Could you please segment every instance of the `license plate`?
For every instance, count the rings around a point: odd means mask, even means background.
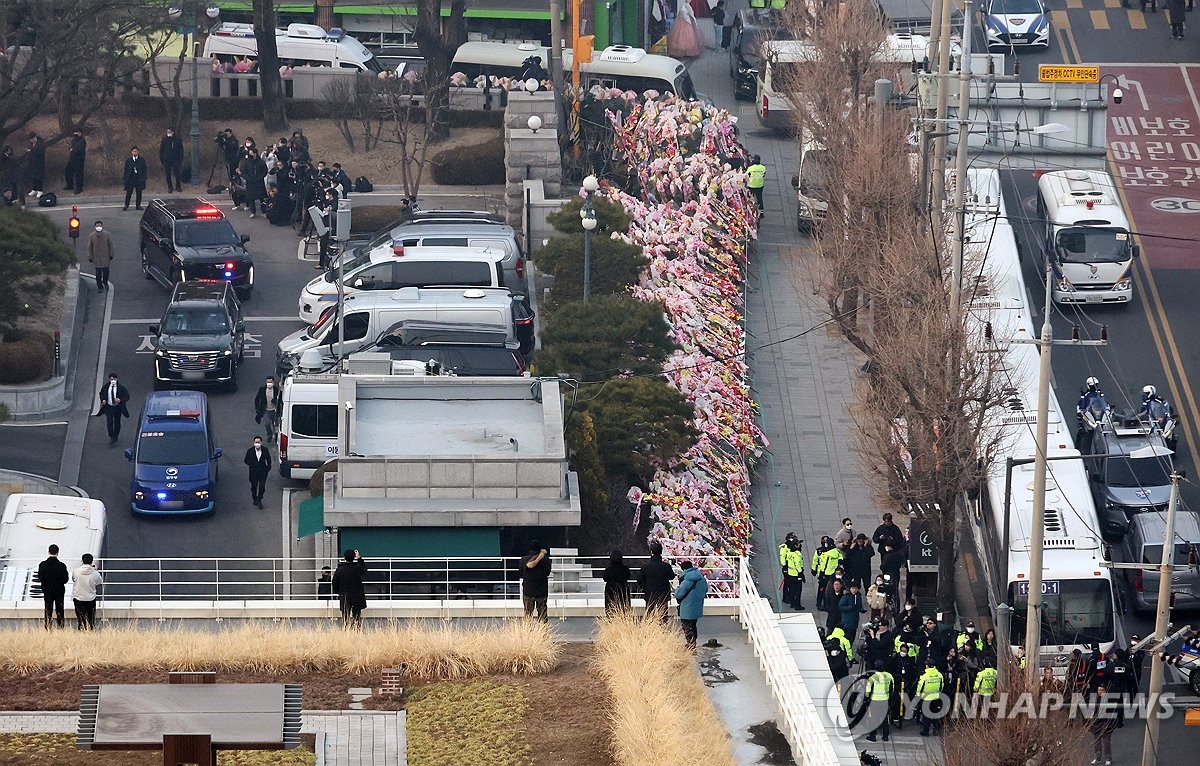
[[[194,381],[203,380],[205,376],[203,372],[195,371],[183,371],[181,374],[183,380],[190,381]]]
[[[184,507],[184,501],[165,501],[159,503],[159,510],[182,510]]]

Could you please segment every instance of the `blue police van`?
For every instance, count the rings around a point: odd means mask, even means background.
[[[206,394],[196,391],[169,390],[151,393],[143,404],[135,448],[125,450],[125,457],[135,464],[130,490],[132,512],[144,514],[198,514],[214,511],[218,475],[218,461],[223,451],[215,446],[211,419]]]

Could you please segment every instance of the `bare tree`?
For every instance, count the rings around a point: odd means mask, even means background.
[[[440,112],[430,107],[433,91],[443,89],[442,81],[428,77],[423,81],[413,76],[380,81],[377,91],[379,101],[387,120],[388,132],[383,140],[395,147],[399,155],[397,164],[405,194],[411,198],[417,197],[427,163],[429,146],[448,133],[448,126],[442,122],[448,118],[445,109]],[[424,105],[419,99],[424,96]]]
[[[277,16],[273,0],[253,0],[253,24],[258,53],[258,68],[264,130],[271,132],[284,130],[288,125],[285,100],[276,37]]]
[[[466,0],[450,0],[450,15],[444,19],[441,13],[444,0],[413,0],[416,11],[416,22],[414,28],[414,37],[426,64],[425,77],[429,85],[425,92],[427,135],[429,142],[434,143],[449,136],[449,123],[447,117],[449,109],[449,80],[454,53],[466,39],[466,31],[464,19]]]

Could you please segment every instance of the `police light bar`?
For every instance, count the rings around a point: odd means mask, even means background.
[[[195,209],[194,214],[196,218],[219,218],[223,216],[222,212],[216,207],[208,206],[210,207],[199,207]]]
[[[344,30],[341,28],[334,27],[329,30],[327,34],[328,39],[335,42],[339,41],[346,36]]]

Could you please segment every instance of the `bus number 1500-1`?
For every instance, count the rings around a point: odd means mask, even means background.
[[[1059,581],[1044,581],[1041,586],[1041,592],[1043,596],[1052,595],[1059,595]],[[1029,590],[1029,582],[1019,582],[1017,585],[1017,593],[1021,596],[1028,596]]]

